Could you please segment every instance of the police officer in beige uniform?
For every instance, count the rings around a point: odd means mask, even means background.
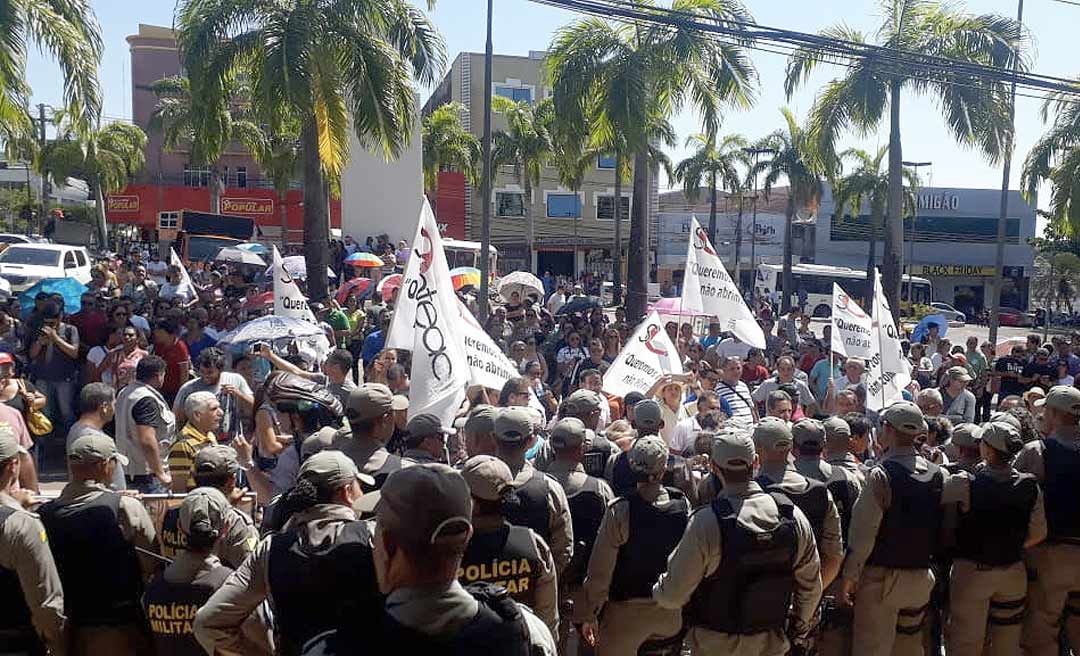
[[[1056,656],[1059,627],[1064,624],[1069,641],[1074,650],[1080,646],[1080,501],[1080,425],[1080,390],[1067,386],[1054,386],[1044,399],[1034,402],[1043,409],[1042,426],[1047,436],[1043,439],[1027,443],[1015,459],[1014,466],[1018,471],[1032,474],[1041,482],[1048,525],[1048,539],[1027,552],[1025,560],[1029,571],[1030,589],[1021,643],[1025,653],[1031,656]]]
[[[474,407],[466,418],[463,426],[465,450],[468,456],[481,455],[495,455],[497,450],[497,441],[495,437],[495,420],[499,413],[499,409],[489,405],[479,405]]]
[[[503,410],[496,419],[495,428],[497,443],[497,456],[507,464],[514,477],[514,487],[521,504],[507,513],[507,518],[511,524],[528,527],[537,532],[551,548],[558,576],[568,568],[573,552],[573,526],[565,493],[561,485],[553,478],[536,469],[525,460],[525,453],[531,444],[537,428],[527,408],[511,407]]]
[[[988,424],[977,431],[969,431],[978,444],[986,463],[973,473],[965,471],[949,478],[948,485],[959,501],[946,509],[946,526],[956,531],[953,542],[947,638],[948,656],[1010,655],[1019,653],[1021,630],[1028,584],[1022,552],[1045,539],[1047,531],[1042,495],[1035,478],[1029,474],[1021,474],[1011,467],[1012,458],[1023,446],[1018,430],[1004,422]]]
[[[848,555],[843,565],[840,598],[854,604],[853,641],[860,653],[872,656],[903,656],[924,654],[921,632],[935,579],[930,569],[932,555],[938,551],[942,526],[942,504],[951,502],[942,490],[948,473],[916,454],[914,438],[928,430],[922,412],[913,402],[897,402],[882,412],[881,444],[886,450],[885,457],[868,473],[866,485],[854,507],[849,534]]]
[[[446,437],[449,431],[443,427],[441,418],[431,413],[421,413],[409,419],[406,429],[407,434],[404,439],[406,451],[401,455],[405,464],[419,464],[438,463],[447,464],[448,458],[446,444]]]
[[[657,435],[638,438],[627,453],[630,467],[639,480],[634,491],[611,502],[602,520],[589,562],[584,587],[584,596],[587,615],[600,621],[599,630],[595,632],[595,620],[582,628],[586,641],[594,638],[597,656],[633,654],[646,642],[661,642],[672,637],[679,644],[682,625],[681,608],[660,607],[651,597],[652,586],[667,566],[667,557],[684,532],[690,507],[684,495],[676,489],[662,486],[668,455],[667,445]]]
[[[22,504],[11,494],[28,495],[17,488],[22,457],[27,451],[19,445],[9,425],[0,423],[0,654],[42,656],[47,648],[58,654],[63,653],[64,611],[63,591],[44,528],[37,516],[23,509]]]
[[[976,424],[970,423],[963,423],[954,427],[951,438],[944,448],[945,453],[949,460],[945,467],[951,474],[966,472],[974,474],[982,462],[978,437],[982,432],[982,428]]]
[[[808,644],[814,616],[821,597],[820,565],[812,529],[805,515],[782,494],[766,494],[752,478],[758,460],[753,441],[746,431],[725,431],[713,440],[711,469],[723,481],[721,495],[710,504],[695,511],[686,530],[669,559],[667,571],[652,589],[653,599],[663,607],[679,613],[686,605],[689,629],[688,639],[694,654],[729,654],[737,656],[784,656],[792,646],[797,652]]]
[[[370,492],[379,488],[389,474],[401,468],[402,462],[399,456],[388,452],[385,445],[394,433],[393,395],[387,386],[379,383],[366,383],[350,391],[345,411],[352,432],[342,431],[334,440],[333,447],[347,455],[361,472],[374,479],[374,484],[361,483],[365,492]]]
[[[461,561],[458,578],[462,585],[485,583],[505,588],[514,600],[527,606],[557,635],[559,622],[558,595],[554,562],[549,547],[538,534],[526,527],[510,525],[504,518],[504,505],[516,502],[510,469],[495,456],[477,455],[467,460],[460,471],[469,487],[473,502],[472,523],[474,530]]]

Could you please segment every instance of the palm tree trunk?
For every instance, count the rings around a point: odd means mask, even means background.
[[[735,237],[734,258],[734,277],[737,287],[741,290],[741,259],[742,237],[743,199],[740,191]]]
[[[643,318],[647,304],[648,292],[648,250],[649,170],[648,151],[642,148],[635,155],[633,170],[633,190],[628,257],[628,275],[626,311],[628,324],[634,325]]]
[[[903,208],[902,151],[900,127],[900,80],[891,82],[890,93],[890,126],[887,217],[884,233],[884,250],[882,266],[883,288],[895,321],[899,319],[900,307],[900,286],[902,275],[900,262],[901,250],[903,246],[903,227],[902,216]]]
[[[301,132],[301,144],[303,152],[304,204],[303,222],[304,230],[304,252],[306,263],[308,296],[311,301],[322,301],[328,296],[327,281],[327,271],[329,251],[328,245],[329,240],[327,214],[328,210],[322,169],[318,148],[318,131],[314,120],[304,122]]]
[[[795,200],[793,195],[789,193],[785,214],[783,246],[782,292],[781,297],[781,314],[787,314],[791,307],[791,296],[793,292],[792,263],[793,256],[792,239],[792,225],[795,212]]]
[[[717,241],[717,236],[716,232],[717,226],[717,200],[716,175],[714,171],[710,176],[710,205],[709,228],[709,238],[713,246],[713,249],[719,252]]]
[[[876,205],[872,207],[870,219],[868,253],[868,258],[866,270],[866,290],[863,295],[864,308],[868,311],[872,306],[874,290],[874,272],[876,256],[876,250],[877,234],[880,223],[881,207]]]
[[[527,249],[526,257],[527,263],[524,270],[533,272],[534,268],[534,239],[535,231],[532,190],[531,183],[526,180],[524,187],[524,192],[527,204],[527,213],[526,217],[527,225],[526,245]]]
[[[220,170],[215,163],[210,169],[210,186],[209,190],[210,198],[210,212],[216,214],[221,214],[221,198],[224,186]]]
[[[622,164],[620,152],[616,148],[614,158],[615,158],[614,203],[615,207],[614,214],[615,223],[612,278],[613,282],[613,303],[619,306],[622,302],[622,236],[621,211],[621,199],[622,187],[621,168]]]
[[[282,248],[283,254],[286,249],[288,242],[288,228],[287,205],[287,195],[288,191],[287,188],[283,190],[278,190],[281,222],[281,234]]]
[[[108,240],[106,214],[106,205],[104,193],[100,184],[94,184],[95,190],[95,194],[97,221],[97,225],[99,244],[100,248],[104,250],[108,250]]]

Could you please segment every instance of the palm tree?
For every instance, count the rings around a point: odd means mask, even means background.
[[[441,105],[422,120],[424,188],[430,191],[436,190],[438,186],[438,173],[445,169],[455,169],[463,173],[470,183],[476,184],[479,174],[478,170],[482,154],[480,141],[477,137],[466,130],[461,121],[461,114],[467,110],[462,104],[454,102]]]
[[[809,125],[815,137],[826,149],[832,149],[844,131],[852,130],[863,135],[875,132],[886,119],[889,126],[889,190],[883,264],[883,287],[894,313],[899,311],[900,259],[903,237],[902,212],[903,179],[900,110],[903,91],[934,95],[950,131],[959,144],[979,149],[992,163],[1000,160],[1011,141],[1008,85],[958,66],[933,67],[925,63],[931,58],[943,58],[953,62],[1007,69],[1024,66],[1025,32],[1017,21],[996,15],[968,15],[944,0],[879,0],[884,19],[872,42],[862,32],[842,24],[822,31],[821,35],[854,43],[880,46],[855,59],[839,58],[841,62],[849,65],[843,77],[831,80],[818,95],[810,114]],[[789,98],[820,64],[837,62],[838,56],[823,49],[807,47],[795,51],[788,60],[785,88]]]
[[[396,157],[408,144],[415,115],[413,77],[423,85],[433,84],[445,65],[445,48],[433,25],[420,10],[401,0],[370,2],[362,0],[267,2],[263,0],[182,0],[177,8],[178,39],[194,100],[212,108],[228,96],[229,81],[242,71],[250,80],[255,108],[260,117],[285,112],[299,119],[304,187],[305,251],[309,297],[317,301],[327,297],[329,222],[325,176],[338,177],[349,157],[349,123],[362,145],[379,150],[387,158]]]
[[[103,50],[100,29],[89,0],[50,0],[46,1],[6,0],[0,10],[0,134],[5,142],[33,134],[33,126],[26,109],[31,91],[26,74],[27,52],[30,45],[54,57],[60,66],[64,81],[64,99],[70,128],[76,130],[85,139],[98,124],[102,100],[97,73]]]
[[[95,197],[99,245],[103,248],[107,247],[106,196],[121,190],[128,184],[129,179],[138,173],[145,164],[144,149],[148,138],[138,126],[124,122],[115,122],[91,133],[84,139],[75,124],[81,119],[62,113],[59,118],[60,135],[42,149],[36,163],[39,172],[48,172],[55,182],[61,183],[71,176],[85,179]]]
[[[715,135],[695,134],[687,138],[686,146],[696,148],[693,154],[679,163],[675,170],[675,179],[683,182],[685,194],[689,200],[696,201],[700,195],[700,189],[703,179],[708,180],[710,201],[709,232],[711,242],[715,244],[717,240],[716,230],[717,222],[717,184],[732,193],[741,192],[741,179],[738,167],[746,163],[745,154],[742,149],[747,146],[747,140],[740,135],[727,135],[717,144]]]
[[[1044,122],[1053,117],[1051,127],[1034,145],[1025,160],[1022,173],[1022,188],[1029,199],[1034,199],[1042,182],[1049,181],[1051,188],[1048,217],[1052,226],[1062,237],[1075,237],[1080,229],[1080,188],[1075,181],[1080,180],[1080,104],[1076,103],[1072,94],[1054,92],[1048,96],[1042,107],[1041,116]]]
[[[854,169],[831,181],[834,204],[834,221],[842,220],[851,211],[857,217],[868,204],[870,212],[866,288],[866,292],[863,296],[868,306],[873,295],[877,236],[883,221],[888,198],[889,180],[887,172],[882,170],[883,163],[888,153],[888,146],[882,146],[873,154],[858,148],[846,149],[839,157],[841,165],[845,162],[854,163]],[[904,187],[905,215],[913,215],[915,207],[915,190],[919,183],[909,167],[902,170],[908,185]]]
[[[281,228],[281,240],[283,249],[288,243],[288,194],[293,182],[301,178],[301,150],[299,140],[299,121],[291,116],[278,116],[274,119],[262,124],[262,135],[256,148],[251,152],[264,176],[270,180],[278,197]]]
[[[828,159],[818,149],[808,130],[799,124],[790,109],[785,107],[780,110],[785,120],[786,129],[780,129],[765,137],[757,146],[770,149],[774,152],[766,159],[759,160],[753,169],[752,174],[765,173],[763,188],[766,197],[781,178],[785,178],[788,184],[783,245],[783,260],[781,313],[785,313],[791,308],[790,297],[794,290],[791,271],[793,254],[791,234],[793,220],[798,210],[806,208],[814,213],[820,203],[823,191],[823,178],[829,172]]]
[[[526,208],[528,267],[531,271],[534,252],[534,236],[533,189],[539,186],[543,168],[551,158],[553,146],[548,126],[550,122],[544,116],[551,111],[547,106],[550,101],[545,100],[534,105],[501,97],[493,97],[492,109],[506,118],[508,129],[495,132],[493,136],[492,161],[495,166],[510,165],[513,169],[514,176],[523,189]]]
[[[221,174],[220,161],[231,144],[238,141],[251,153],[264,150],[266,137],[260,124],[251,117],[250,90],[233,83],[222,101],[213,106],[193,100],[190,81],[187,77],[173,76],[155,82],[149,87],[159,98],[150,119],[149,130],[162,134],[164,149],[170,151],[187,150],[191,164],[197,167],[208,166],[210,173],[210,212],[220,213],[220,203],[225,184]]]
[[[651,138],[661,123],[685,106],[690,106],[701,115],[705,133],[716,134],[725,103],[747,108],[752,102],[755,71],[741,44],[703,38],[688,22],[704,20],[736,25],[753,20],[739,0],[672,0],[670,22],[632,25],[595,18],[584,19],[558,30],[549,49],[547,67],[558,117],[590,135],[596,145],[613,147],[618,171],[625,156],[633,160],[633,193],[626,307],[628,320],[635,321],[643,316],[647,300],[648,262],[649,163]]]

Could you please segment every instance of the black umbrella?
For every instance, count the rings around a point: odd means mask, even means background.
[[[592,297],[579,297],[571,300],[562,306],[556,313],[558,315],[584,312],[597,307],[602,307],[599,299]]]

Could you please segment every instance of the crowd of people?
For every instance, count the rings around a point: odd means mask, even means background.
[[[381,647],[466,654],[838,654],[1052,654],[1080,644],[1080,395],[1080,335],[1030,338],[1004,355],[973,338],[955,346],[934,327],[918,343],[903,342],[913,376],[903,398],[883,405],[867,398],[866,362],[832,354],[828,324],[815,324],[797,310],[781,314],[765,300],[755,306],[767,343],[756,350],[710,322],[699,335],[689,323],[665,324],[684,371],[660,376],[650,388],[618,396],[604,391],[604,377],[636,327],[619,307],[603,310],[584,285],[545,275],[543,296],[517,293],[497,303],[483,328],[518,370],[499,390],[472,386],[454,420],[410,412],[410,353],[384,347],[396,299],[368,291],[310,304],[333,348],[321,362],[298,349],[219,341],[226,333],[270,310],[258,300],[266,285],[252,272],[226,264],[189,272],[137,252],[99,264],[77,312],[67,313],[64,299],[42,293],[26,309],[13,302],[0,318],[0,654],[354,654]],[[353,244],[341,245],[383,253],[389,267],[408,259],[408,244]],[[58,495],[41,495],[41,482],[62,460],[66,484]],[[150,498],[174,500],[161,518],[147,510]]]

